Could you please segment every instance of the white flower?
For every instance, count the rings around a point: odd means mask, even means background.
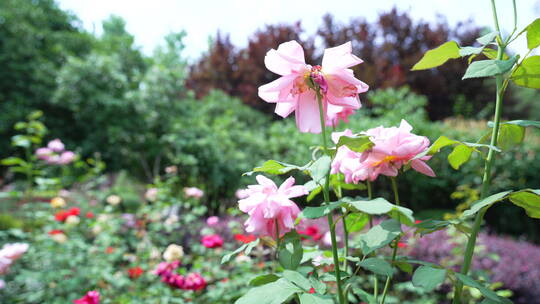
[[[120,204],[122,200],[122,198],[120,196],[116,195],[111,195],[107,197],[106,200],[107,203],[114,206]]]
[[[67,217],[65,223],[71,225],[75,225],[79,223],[80,223],[80,219],[79,217],[74,215],[71,215]]]
[[[63,243],[67,241],[67,236],[65,234],[61,233],[57,234],[55,234],[50,237],[55,241],[59,243]]]
[[[181,259],[184,255],[183,247],[175,244],[170,244],[166,249],[164,253],[163,252],[163,257],[167,262],[171,262],[176,261]]]

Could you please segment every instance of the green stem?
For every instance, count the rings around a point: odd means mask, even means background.
[[[374,290],[373,294],[375,302],[379,301],[378,300],[378,279],[376,273],[374,276]]]
[[[465,252],[461,273],[466,275],[469,272],[473,257],[477,236],[485,214],[488,208],[482,208],[476,215],[471,234],[468,240]],[[496,78],[496,104],[494,118],[494,124],[491,137],[490,145],[496,147],[499,131],[503,97],[505,91],[503,87],[503,76],[499,74]],[[490,148],[485,163],[483,178],[482,182],[481,199],[486,197],[489,193],[489,189],[491,181],[491,173],[495,158],[495,151]],[[454,293],[453,304],[458,304],[462,303],[461,299],[462,295],[463,285],[459,280],[456,284]],[[504,46],[501,41],[502,39],[498,39],[498,54],[497,59],[500,60],[503,58],[504,50]],[[491,0],[495,26],[499,32],[499,28],[495,4],[494,0]]]
[[[391,282],[392,276],[388,276],[384,287],[381,302],[381,304],[384,304],[385,302],[386,296]],[[395,261],[395,260],[397,253],[399,239],[397,239],[394,245],[392,256],[392,265]]]
[[[397,178],[395,177],[391,177],[392,188],[394,193],[394,200],[396,205],[399,206],[400,204],[399,196],[398,192],[397,183]]]
[[[335,228],[333,220],[333,214],[334,213],[330,212],[327,217],[331,236],[332,251],[336,281],[337,285],[337,289],[339,304],[346,304],[342,286],[337,247],[337,244]],[[319,110],[321,127],[322,133],[321,131],[324,153],[328,153],[328,148],[326,136],[326,132],[325,121],[323,112],[322,97],[319,91],[316,91]],[[329,204],[330,200],[329,195],[329,183],[330,171],[328,170],[326,177],[325,184],[323,188],[323,194],[325,203]]]
[[[280,245],[280,241],[279,228],[278,221],[279,220],[275,219],[276,233],[276,250],[275,254],[276,262],[278,259],[278,254]]]
[[[372,187],[371,182],[368,178],[366,184],[367,185],[368,199],[369,200],[373,199],[372,198]],[[368,215],[369,219],[369,224],[371,229],[373,226],[373,217],[370,215]]]
[[[399,197],[397,183],[397,178],[395,177],[391,177],[392,187],[394,194],[394,200],[395,204],[399,206]],[[381,303],[381,304],[385,304],[385,299],[391,282],[392,276],[388,276],[385,285],[382,296]],[[398,248],[398,244],[400,239],[400,237],[395,240],[394,245],[391,262],[392,266],[394,264]]]
[[[345,212],[342,219],[342,223],[344,232],[344,256],[346,257],[348,256],[349,242],[349,234],[346,223],[346,218],[348,214],[349,213]],[[346,273],[348,266],[348,262],[346,258],[345,257],[343,264],[343,271],[345,271]]]

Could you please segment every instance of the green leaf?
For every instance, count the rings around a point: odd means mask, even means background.
[[[308,291],[312,287],[310,281],[301,274],[298,272],[290,270],[284,270],[283,275],[283,277],[287,279],[299,287],[306,291]]]
[[[494,194],[485,198],[472,203],[471,208],[467,210],[465,210],[461,216],[461,218],[465,219],[470,217],[475,214],[483,208],[486,207],[490,206],[495,203],[504,199],[511,191],[504,191],[506,192],[502,192]]]
[[[322,282],[313,276],[310,276],[309,279],[312,286],[316,292],[316,293],[321,294],[325,294],[326,292],[326,284]]]
[[[302,210],[301,216],[305,218],[314,219],[322,217],[327,215],[333,211],[331,210],[333,210],[339,207],[344,203],[341,202],[333,202],[328,205],[324,206],[312,207],[307,207]]]
[[[283,240],[281,241],[280,246],[278,253],[278,259],[281,265],[286,269],[293,270],[297,269],[301,262],[303,254],[303,250],[300,237],[297,232],[294,230],[287,233],[283,236]]]
[[[293,170],[306,170],[306,166],[302,167],[281,162],[274,160],[267,160],[262,166],[254,168],[252,171],[244,173],[243,175],[247,175],[249,176],[256,172],[267,173],[267,174],[278,175],[285,174]]]
[[[311,175],[313,180],[317,183],[319,183],[325,178],[328,173],[330,169],[331,162],[331,158],[329,156],[325,155],[316,160],[313,164],[307,168]]]
[[[540,121],[522,120],[515,120],[511,121],[508,121],[503,124],[511,124],[518,125],[524,127],[533,127],[540,128]]]
[[[472,148],[462,144],[455,146],[452,152],[448,155],[448,160],[450,164],[454,169],[458,170],[462,164],[466,163],[470,158],[474,150]]]
[[[307,190],[310,191],[308,197],[307,195],[306,201],[309,202],[315,198],[318,194],[322,192],[323,188],[321,185],[318,185],[317,187],[311,190]],[[314,182],[312,179],[310,182]]]
[[[20,165],[26,165],[26,163],[23,159],[16,157],[7,157],[9,158],[2,159],[0,162],[0,164],[7,166]]]
[[[397,267],[403,271],[407,273],[412,274],[413,268],[413,266],[409,263],[402,261],[397,261],[395,262],[394,263],[396,267]]]
[[[261,275],[256,277],[252,279],[249,283],[250,286],[259,286],[267,284],[273,282],[277,281],[280,277],[274,274],[264,274],[266,275]]]
[[[450,59],[455,59],[460,58],[459,49],[459,45],[454,41],[449,41],[434,49],[427,51],[421,59],[420,61],[415,64],[412,68],[412,70],[423,70],[433,68],[439,66],[443,64]]]
[[[28,136],[22,135],[16,135],[11,138],[11,143],[13,146],[27,148],[31,146],[31,141]]]
[[[467,69],[462,79],[477,78],[493,76],[502,74],[509,71],[518,59],[518,56],[514,56],[507,60],[481,60],[472,62]]]
[[[444,136],[440,136],[430,147],[428,151],[429,156],[439,152],[443,148],[450,145],[459,144],[460,142],[456,140],[449,139],[448,137]]]
[[[466,47],[462,47],[459,51],[459,53],[461,57],[465,57],[471,55],[476,55],[482,53],[484,47],[472,47],[468,46]]]
[[[389,263],[382,259],[376,258],[368,258],[358,263],[357,264],[357,265],[372,272],[376,274],[387,276],[392,276],[394,271],[392,267]]]
[[[439,268],[435,268],[428,266],[420,266],[414,273],[412,278],[412,282],[415,287],[421,287],[428,291],[431,291],[444,282],[446,275],[446,270]]]
[[[341,136],[336,147],[340,148],[339,147],[344,145],[346,146],[353,151],[358,152],[362,152],[366,150],[371,148],[373,145],[368,135],[359,135],[354,137],[345,136]]]
[[[520,207],[525,209],[527,214],[531,217],[540,219],[540,189],[524,189],[526,190],[521,190],[513,193],[508,196],[511,202]]]
[[[360,235],[360,248],[363,254],[367,255],[374,251],[387,245],[393,240],[399,236],[401,232],[401,227],[400,222],[394,219],[390,219],[382,222],[372,228],[366,233]]]
[[[531,50],[539,46],[540,46],[540,18],[536,18],[531,24],[527,26],[527,47]]]
[[[286,303],[292,298],[294,294],[303,291],[297,287],[286,279],[283,278],[271,283],[270,283],[257,287],[251,289],[243,296],[236,301],[235,304],[251,304],[255,303],[260,304],[279,304]]]
[[[524,87],[532,88],[536,89],[540,89],[540,56],[532,56],[524,59],[520,65],[515,69],[511,76],[511,78],[515,84]]]
[[[372,215],[376,215],[389,214],[393,218],[397,218],[401,222],[407,225],[412,225],[414,222],[413,212],[410,209],[389,203],[386,199],[382,198],[376,198],[372,200],[364,200],[354,201],[349,203],[352,207],[358,211],[368,214]]]
[[[508,304],[513,304],[510,300],[503,298],[499,296],[493,291],[485,287],[473,279],[468,276],[464,275],[460,273],[455,273],[457,279],[459,279],[464,285],[472,287],[477,289],[487,298],[495,302],[495,303]]]
[[[256,240],[249,243],[245,244],[238,248],[234,251],[227,254],[222,257],[221,264],[227,263],[228,262],[234,257],[241,253],[241,252],[246,251],[246,254],[249,254],[253,248],[259,244],[260,240],[261,239],[256,239]]]
[[[492,59],[497,59],[498,55],[498,51],[490,48],[484,48],[483,52],[482,52],[487,58]],[[508,55],[505,53],[503,53],[503,60],[505,60],[509,59]]]
[[[449,225],[452,224],[450,221],[444,221],[436,220],[428,219],[430,220],[425,220],[415,225],[417,229],[416,232],[418,232],[422,235],[428,234],[439,230],[443,229]]]
[[[360,231],[366,226],[369,221],[369,217],[367,214],[363,213],[350,213],[352,214],[348,214],[345,220],[347,231],[351,233]]]
[[[476,41],[483,45],[486,45],[494,41],[494,40],[499,33],[497,31],[493,31],[476,39]]]
[[[510,124],[504,123],[500,125],[500,129],[498,137],[497,144],[502,150],[508,150],[522,143],[524,139],[525,135],[525,128],[516,124]]]
[[[325,295],[304,293],[300,295],[300,304],[334,304],[333,298],[331,296],[327,295],[326,295]]]

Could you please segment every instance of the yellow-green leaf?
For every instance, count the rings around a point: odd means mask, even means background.
[[[461,57],[459,53],[460,49],[458,44],[454,41],[449,41],[434,49],[427,51],[424,55],[419,62],[418,62],[413,66],[412,70],[423,70],[433,68],[439,66],[443,64],[450,59],[455,59]]]

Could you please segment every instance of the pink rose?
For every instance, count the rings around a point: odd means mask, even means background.
[[[280,236],[294,228],[294,223],[300,212],[298,206],[289,198],[299,197],[309,193],[303,186],[294,186],[295,179],[290,177],[278,188],[273,181],[259,174],[256,178],[259,184],[248,186],[249,195],[246,199],[239,200],[239,206],[240,210],[250,215],[245,224],[247,232],[262,235],[276,236],[276,222],[277,222]]]
[[[50,149],[55,152],[60,152],[64,151],[65,147],[63,143],[62,143],[60,139],[55,139],[51,141],[50,141],[47,146]]]
[[[318,91],[322,95],[323,115],[326,125],[336,118],[328,116],[328,110],[331,105],[344,108],[336,112],[355,110],[360,108],[360,101],[357,94],[368,91],[368,85],[355,78],[350,67],[360,64],[362,60],[352,54],[351,42],[325,50],[321,66],[312,66],[305,63],[304,52],[300,44],[295,41],[291,41],[280,44],[277,50],[272,49],[266,54],[265,65],[271,71],[281,76],[275,81],[259,87],[259,95],[265,102],[276,103],[275,113],[282,117],[286,117],[295,111],[297,126],[301,132],[321,133],[319,106],[316,95],[315,87],[318,87]]]
[[[86,295],[83,297],[79,299],[73,301],[74,304],[99,304],[100,300],[100,295],[98,291],[88,291]]]
[[[206,247],[207,248],[218,248],[222,247],[223,243],[223,242],[222,238],[218,235],[216,234],[212,234],[214,235],[209,235],[203,236],[203,238],[201,240],[202,245]]]

